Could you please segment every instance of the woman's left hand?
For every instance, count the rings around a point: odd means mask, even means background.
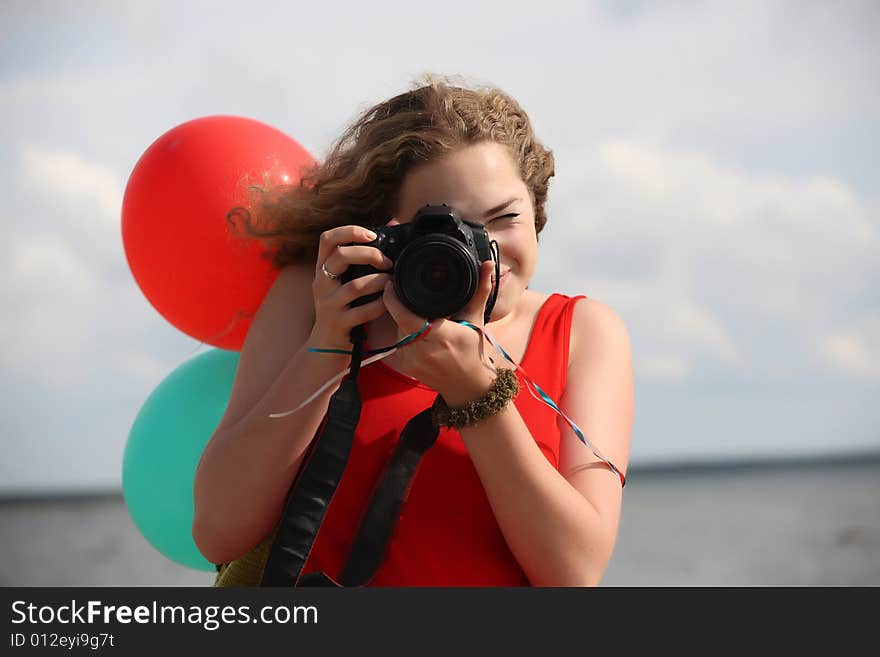
[[[469,327],[442,318],[434,320],[428,335],[398,349],[398,355],[405,370],[426,385],[438,392],[450,406],[461,406],[479,398],[487,392],[495,378],[495,370],[488,360],[492,346],[480,333]],[[484,310],[492,289],[493,261],[486,261],[481,264],[478,287],[468,305],[452,319],[465,320],[481,328],[484,326]],[[407,309],[396,295],[392,283],[388,281],[384,290],[384,303],[398,328],[398,340],[421,330],[427,321]]]

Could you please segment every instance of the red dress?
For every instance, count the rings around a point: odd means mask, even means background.
[[[436,442],[422,458],[384,559],[369,586],[529,586],[529,581],[505,542],[477,473],[458,431],[442,428]],[[380,361],[362,368],[358,380],[364,404],[347,465],[302,573],[322,571],[334,579],[338,579],[373,488],[395,448],[401,430],[408,420],[432,404],[437,393],[419,382],[401,374]],[[563,392],[568,364],[571,320],[577,298],[553,293],[538,312],[522,363],[524,370],[558,404]],[[529,394],[520,380],[521,389],[514,403],[545,457],[558,469],[559,437],[555,411]]]

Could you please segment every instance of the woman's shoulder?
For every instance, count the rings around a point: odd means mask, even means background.
[[[535,308],[542,308],[553,297],[557,299],[560,306],[573,304],[573,320],[581,324],[594,320],[601,320],[602,316],[608,317],[616,315],[615,311],[608,305],[596,298],[582,293],[574,293],[570,294],[559,292],[545,293],[526,289],[524,296],[524,304],[528,304]]]
[[[312,266],[297,264],[291,264],[281,268],[266,293],[255,316],[254,321],[264,325],[280,322],[285,323],[290,321],[293,316],[300,322],[314,320],[314,305],[312,289],[315,274]]]
[[[573,295],[568,297],[574,304],[572,323],[582,330],[603,325],[616,324],[618,328],[626,328],[623,320],[620,316],[611,306],[596,298],[585,295]]]
[[[251,322],[241,349],[231,392],[224,414],[215,431],[235,424],[249,412],[279,375],[287,362],[308,339],[314,319],[313,298],[311,288],[314,272],[300,266],[286,266],[280,270],[267,291]]]
[[[549,293],[528,289],[523,292],[521,311],[521,316],[529,319],[529,322],[534,321],[538,314],[549,309],[553,306],[560,310],[570,303],[580,304],[576,300],[580,295],[569,295],[558,292],[551,292]]]
[[[278,278],[275,280],[281,279],[283,284],[294,285],[306,285],[310,286],[314,279],[315,273],[314,265],[302,263],[292,263],[284,266],[278,270]]]
[[[588,297],[576,300],[572,314],[571,327],[570,362],[582,361],[590,352],[591,348],[606,344],[611,340],[629,340],[629,335],[627,327],[622,317],[609,305],[596,298]]]
[[[524,293],[522,302],[525,310],[523,317],[529,318],[530,325],[534,323],[540,313],[551,309],[549,302],[552,298],[556,301],[555,308],[558,313],[570,309],[569,342],[569,362],[580,361],[588,352],[590,346],[600,341],[608,340],[611,335],[628,339],[628,332],[624,321],[612,307],[598,299],[585,294],[567,294],[559,292],[546,293],[527,289]]]

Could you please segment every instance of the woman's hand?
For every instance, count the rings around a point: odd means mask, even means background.
[[[494,368],[487,362],[491,344],[483,342],[481,334],[469,327],[442,318],[432,321],[431,331],[423,338],[398,348],[398,353],[405,370],[439,393],[450,406],[461,406],[480,397],[487,392],[495,378]],[[481,264],[478,287],[468,305],[452,319],[465,320],[483,329],[484,310],[492,289],[493,262],[487,261]],[[384,289],[384,304],[398,328],[398,340],[421,330],[425,324],[425,319],[414,314],[405,307],[395,293],[392,282],[388,282]]]
[[[388,273],[379,273],[360,276],[343,285],[341,275],[353,264],[370,265],[379,270],[388,271],[393,264],[380,250],[372,246],[344,245],[354,243],[366,243],[376,239],[376,234],[366,228],[355,225],[346,225],[323,232],[320,238],[313,289],[315,313],[315,323],[307,344],[312,348],[351,350],[352,346],[349,337],[351,329],[355,326],[375,320],[387,311],[382,297],[360,306],[350,308],[348,304],[362,296],[382,292],[384,285],[391,279]]]

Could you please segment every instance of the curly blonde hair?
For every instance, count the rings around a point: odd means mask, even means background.
[[[553,153],[537,141],[527,114],[514,99],[499,89],[487,87],[469,88],[452,84],[450,78],[428,75],[418,87],[375,105],[360,115],[334,144],[325,160],[304,172],[298,184],[272,188],[250,186],[253,213],[242,207],[233,208],[226,217],[231,225],[241,224],[249,237],[262,239],[273,248],[273,265],[279,269],[290,263],[316,262],[319,235],[330,228],[350,224],[374,228],[384,225],[391,218],[404,177],[417,165],[436,159],[460,147],[483,141],[494,141],[508,146],[533,200],[536,233],[540,233],[546,222],[545,205],[550,177],[554,175]]]

